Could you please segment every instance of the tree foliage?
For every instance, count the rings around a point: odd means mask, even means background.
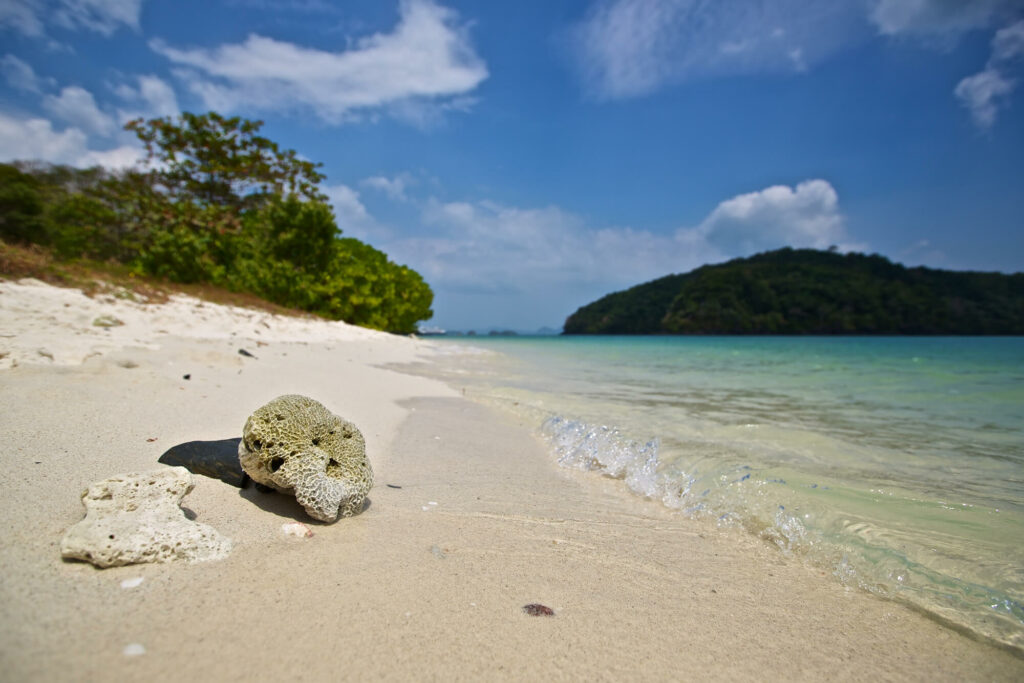
[[[921,267],[907,268],[878,255],[848,254],[787,248],[667,277],[607,296],[577,310],[565,323],[566,334],[1024,334],[1024,274],[1008,274],[946,271]]]
[[[149,167],[113,174],[97,169],[82,170],[33,164],[0,165],[0,235],[6,240],[47,245],[58,257],[116,261],[128,264],[139,272],[185,283],[204,282],[256,294],[273,302],[356,324],[399,333],[415,332],[417,322],[431,317],[432,290],[414,270],[391,262],[383,252],[352,238],[342,238],[330,206],[319,189],[318,164],[298,159],[296,153],[258,135],[262,123],[236,118],[226,118],[212,112],[204,115],[184,114],[177,120],[165,118],[128,123],[149,150]]]
[[[238,210],[259,207],[272,197],[293,194],[311,200],[326,200],[317,185],[325,178],[317,170],[320,164],[298,159],[295,150],[283,150],[274,142],[258,134],[263,123],[236,117],[226,118],[214,112],[199,115],[185,112],[176,120],[167,117],[147,120],[137,119],[128,123],[125,128],[133,131],[146,147],[148,162],[157,169],[156,176],[173,198],[190,200],[205,206],[214,205]]]

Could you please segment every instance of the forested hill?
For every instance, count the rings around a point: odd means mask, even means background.
[[[877,255],[785,248],[665,277],[606,296],[577,310],[565,321],[564,334],[966,334],[1024,335],[1024,273],[1013,274],[949,271],[922,267],[908,268]]]

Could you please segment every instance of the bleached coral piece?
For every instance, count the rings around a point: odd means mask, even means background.
[[[123,474],[93,484],[81,495],[86,511],[86,517],[67,531],[61,542],[61,553],[63,558],[84,560],[100,567],[110,567],[137,563],[182,561],[195,562],[219,559],[227,556],[231,548],[231,541],[209,526],[188,519],[180,506],[182,500],[194,487],[191,473],[183,467],[173,467],[146,473]]]
[[[293,495],[311,517],[327,522],[356,514],[362,510],[365,498],[373,483],[373,473],[365,451],[365,442],[361,433],[354,424],[333,414],[317,401],[300,395],[285,395],[277,398],[255,411],[247,420],[239,447],[239,460],[244,471],[256,482]]]

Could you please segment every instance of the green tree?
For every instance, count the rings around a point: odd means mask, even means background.
[[[317,186],[325,178],[316,170],[322,165],[299,159],[294,150],[283,150],[273,141],[258,134],[264,123],[235,117],[224,117],[214,112],[196,114],[185,112],[176,119],[167,117],[148,120],[136,119],[125,125],[126,129],[133,131],[146,147],[148,160],[155,168],[155,176],[175,199],[195,201],[204,206],[215,205],[241,210],[261,206],[272,197],[293,194],[309,199],[324,200]]]
[[[44,206],[40,190],[40,183],[36,178],[21,171],[13,165],[0,164],[0,237],[6,240],[26,243],[47,241],[44,217]]]

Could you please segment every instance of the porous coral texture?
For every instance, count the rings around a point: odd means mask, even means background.
[[[366,455],[364,437],[354,424],[332,413],[316,400],[300,395],[285,395],[275,399],[255,411],[247,420],[239,447],[239,457],[242,468],[254,481],[294,495],[310,516],[321,521],[329,522],[359,513],[373,481],[373,473]]]
[[[93,484],[81,495],[86,511],[86,517],[68,530],[61,542],[61,553],[64,558],[84,560],[100,567],[108,567],[138,563],[182,560],[192,562],[220,559],[228,555],[232,543],[211,527],[188,519],[180,506],[183,497],[194,488],[192,476],[184,467],[173,467],[146,473],[132,473],[120,475]]]

